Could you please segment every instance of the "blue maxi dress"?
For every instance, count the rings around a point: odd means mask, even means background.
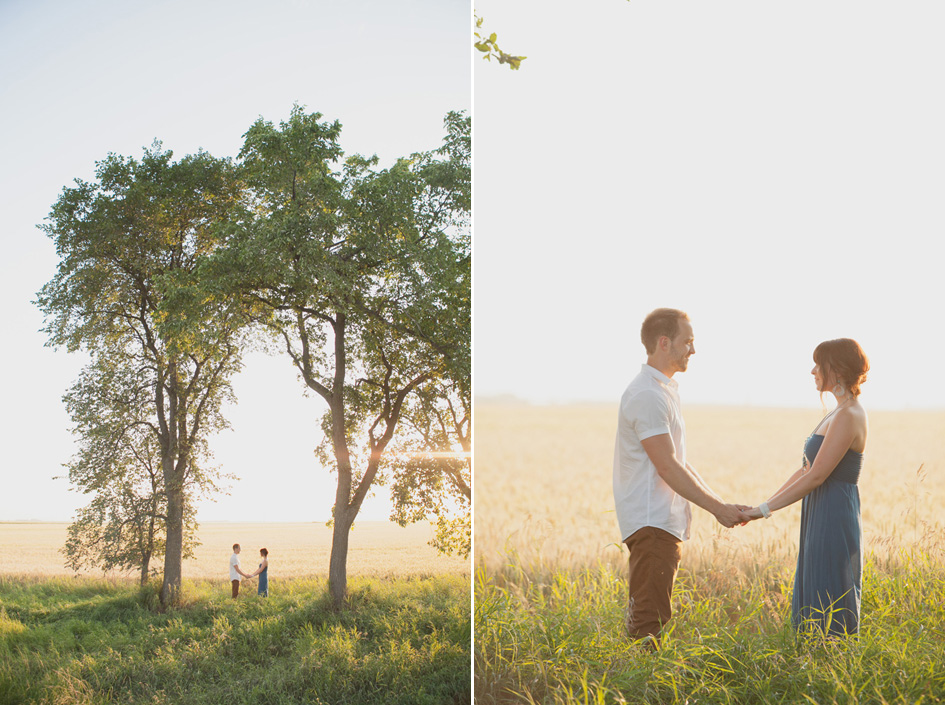
[[[259,579],[258,584],[258,589],[257,593],[259,596],[268,597],[268,563],[266,567],[258,576]],[[261,567],[262,563],[258,566]]]
[[[798,560],[792,602],[792,625],[798,630],[806,625],[817,626],[827,635],[838,636],[857,633],[859,628],[862,577],[860,499],[857,485],[864,454],[848,450],[827,479],[803,499],[802,506]],[[813,434],[807,440],[804,451],[806,457],[812,465],[825,436]]]

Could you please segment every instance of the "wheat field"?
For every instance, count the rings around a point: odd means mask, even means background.
[[[327,576],[332,532],[324,523],[206,523],[199,526],[195,558],[184,561],[183,572],[185,579],[218,579],[228,583],[228,561],[234,543],[240,543],[242,564],[255,568],[261,546],[269,550],[271,579],[317,576]],[[420,523],[404,527],[388,522],[356,522],[349,545],[348,576],[394,577],[425,576],[445,574],[470,574],[469,560],[441,555],[427,543],[434,535],[430,524]],[[65,564],[59,549],[65,544],[68,523],[0,523],[0,575],[24,575],[47,576],[75,575]],[[163,561],[152,561],[152,568],[162,569]],[[82,575],[101,575],[100,571],[84,571]]]
[[[613,508],[611,481],[617,405],[549,406],[480,403],[476,405],[475,486],[475,560],[490,573],[510,564],[527,568],[578,568],[600,563],[622,565],[625,559]],[[945,495],[945,412],[905,412],[877,411],[870,413],[870,431],[860,486],[865,549],[877,556],[890,555],[921,542],[937,542],[942,528],[935,522]],[[822,408],[780,410],[751,408],[685,407],[688,460],[726,501],[755,505],[768,498],[799,465],[804,441],[823,415]],[[800,502],[767,519],[729,530],[722,528],[710,514],[694,506],[691,539],[683,544],[683,566],[693,570],[754,556],[790,563],[796,555]]]

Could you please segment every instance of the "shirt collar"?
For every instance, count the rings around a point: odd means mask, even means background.
[[[642,366],[642,372],[646,374],[664,385],[669,387],[674,390],[678,390],[678,383],[655,368],[645,363]]]

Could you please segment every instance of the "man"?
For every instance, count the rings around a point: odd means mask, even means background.
[[[680,543],[689,538],[691,519],[690,501],[712,513],[723,526],[730,527],[750,520],[743,510],[747,506],[726,504],[707,485],[686,459],[685,428],[674,374],[687,370],[689,357],[695,354],[693,331],[688,314],[675,309],[661,308],[650,313],[642,324],[641,337],[647,353],[647,362],[625,391],[621,400],[615,449],[613,483],[616,512],[624,542],[630,550],[629,603],[627,626],[631,639],[645,639],[646,647],[657,648],[661,628],[672,618],[671,595],[680,559]]]
[[[233,545],[233,554],[231,555],[229,563],[230,567],[230,576],[232,588],[232,596],[234,599],[238,598],[241,581],[241,576],[244,578],[250,578],[251,576],[241,570],[239,557],[240,549],[239,543]]]

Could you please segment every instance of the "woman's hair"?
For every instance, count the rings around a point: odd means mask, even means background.
[[[869,368],[869,360],[859,344],[854,340],[846,337],[822,342],[815,349],[813,355],[814,361],[820,368],[825,385],[832,374],[838,382],[855,397],[859,396],[862,383],[866,381]]]
[[[261,548],[260,550],[260,554],[265,557],[269,556],[268,555],[268,550],[265,548]]]
[[[646,316],[641,329],[641,339],[648,355],[655,353],[660,336],[666,336],[673,339],[678,332],[680,320],[689,320],[688,315],[682,311],[670,308],[658,308]]]

